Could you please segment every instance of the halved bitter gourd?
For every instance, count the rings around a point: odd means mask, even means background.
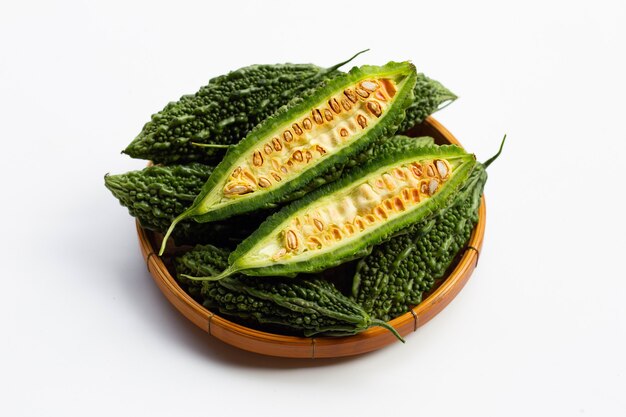
[[[372,246],[384,241],[408,226],[427,218],[449,203],[466,180],[476,163],[474,155],[466,153],[461,147],[447,145],[406,148],[387,153],[363,167],[356,169],[338,181],[320,189],[284,208],[267,220],[229,256],[229,266],[224,272],[213,277],[194,277],[198,279],[217,280],[237,272],[249,275],[264,276],[294,276],[299,273],[317,272],[366,255]]]
[[[352,69],[347,75],[336,78],[301,102],[267,119],[238,144],[230,149],[223,161],[218,165],[191,207],[175,219],[164,239],[161,255],[169,234],[178,222],[186,218],[192,218],[199,222],[213,221],[252,211],[268,205],[305,186],[316,177],[331,167],[344,162],[351,156],[370,144],[395,132],[404,117],[406,108],[411,104],[416,76],[415,67],[407,62],[399,63],[391,62],[381,67],[367,66]]]

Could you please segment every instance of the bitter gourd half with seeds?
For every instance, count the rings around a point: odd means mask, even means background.
[[[269,218],[229,256],[229,268],[216,276],[190,277],[197,279],[218,280],[237,272],[249,275],[266,276],[279,275],[292,277],[299,273],[310,273],[317,272],[366,255],[373,245],[379,244],[413,224],[429,217],[448,204],[468,177],[476,162],[473,154],[466,153],[462,148],[452,145],[440,146],[417,146],[413,148],[399,148],[384,154],[365,166],[351,171],[336,182],[321,188],[284,208]]]
[[[252,211],[278,201],[308,184],[313,179],[333,166],[345,164],[348,159],[378,140],[394,133],[403,119],[405,109],[411,102],[416,75],[414,66],[407,62],[399,63],[391,62],[382,67],[366,66],[352,69],[348,74],[334,79],[300,103],[266,120],[237,145],[231,148],[224,159],[216,168],[192,206],[173,222],[170,231],[181,219],[192,218],[200,222],[213,221]]]
[[[342,74],[338,68],[356,57],[359,53],[349,60],[328,68],[305,64],[251,65],[213,79],[195,94],[183,96],[179,101],[169,103],[163,110],[151,116],[151,121],[145,124],[142,130],[123,152],[134,158],[149,159],[156,163],[168,164],[195,161],[207,163],[217,163],[223,156],[223,150],[219,149],[220,145],[236,144],[252,130],[257,124],[274,113],[282,106],[309,90],[323,85],[326,81]],[[194,146],[195,143],[217,145],[217,147],[205,148]]]
[[[320,278],[313,278],[294,280],[277,277],[260,279],[255,277],[233,276],[217,282],[204,282],[199,285],[187,281],[183,276],[213,274],[227,266],[228,252],[208,245],[197,247],[176,260],[177,275],[183,283],[191,285],[191,292],[197,298],[203,299],[205,307],[219,310],[220,313],[264,326],[268,325],[309,337],[321,334],[328,336],[341,336],[355,334],[374,326],[381,326],[391,331],[399,340],[404,341],[400,335],[388,324],[379,320],[372,320],[359,305],[341,293],[332,283]]]

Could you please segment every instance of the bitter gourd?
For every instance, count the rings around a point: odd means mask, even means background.
[[[372,246],[385,240],[409,226],[431,216],[450,202],[467,178],[476,163],[474,156],[454,145],[438,146],[400,147],[382,155],[365,166],[353,170],[334,183],[319,189],[284,208],[265,221],[250,237],[243,241],[229,257],[229,267],[220,274],[196,279],[218,280],[239,271],[247,275],[269,276],[274,275],[293,276],[298,273],[320,271],[367,254]]]
[[[105,185],[119,201],[122,206],[127,207],[131,216],[137,218],[142,226],[147,229],[164,233],[175,217],[191,204],[212,172],[213,167],[198,163],[192,163],[185,165],[154,166],[122,174],[105,176]],[[239,218],[232,222],[220,222],[201,224],[191,221],[183,222],[174,232],[173,237],[177,244],[202,243],[217,243],[230,246],[238,244],[254,230],[265,219],[264,213],[253,213],[252,215]]]
[[[498,154],[484,164],[478,163],[463,186],[450,205],[438,212],[435,217],[411,226],[406,233],[395,237],[373,248],[372,252],[357,262],[352,285],[352,297],[372,316],[386,321],[405,313],[422,301],[423,294],[431,289],[436,280],[443,277],[467,243],[478,218],[478,210],[482,194],[487,178],[486,168],[501,153],[502,145]]]
[[[458,98],[457,96],[439,82],[428,77],[421,73],[419,73],[417,79],[414,89],[414,98],[412,104],[406,109],[406,116],[399,129],[400,133],[406,131],[424,121],[428,116],[445,107]]]
[[[172,223],[170,232],[178,221],[188,218],[201,222],[213,221],[255,210],[277,201],[305,186],[316,177],[335,165],[343,165],[349,158],[376,141],[395,132],[404,117],[404,111],[410,103],[416,75],[414,66],[408,62],[400,63],[391,62],[381,67],[366,66],[352,69],[349,74],[334,79],[300,103],[266,120],[237,145],[231,148],[224,159],[216,168],[192,206]]]
[[[323,68],[310,64],[252,65],[212,79],[195,94],[183,96],[179,101],[169,103],[163,110],[151,116],[151,121],[147,122],[139,134],[123,152],[134,158],[149,159],[156,163],[168,164],[195,161],[216,164],[223,156],[223,150],[218,149],[220,145],[236,144],[243,138],[259,123],[274,113],[281,107],[310,89],[324,85],[327,81],[342,74],[338,68],[355,58],[361,52],[348,60],[328,68]],[[194,143],[218,145],[208,148],[194,146]]]
[[[264,326],[271,325],[283,330],[293,331],[308,337],[321,334],[328,336],[340,336],[356,334],[373,326],[380,326],[389,330],[402,341],[401,336],[388,324],[379,320],[372,320],[359,305],[342,294],[332,283],[320,278],[310,278],[299,280],[282,279],[277,277],[263,279],[241,276],[232,276],[218,282],[204,282],[199,285],[187,282],[183,276],[213,274],[227,266],[228,252],[208,245],[197,247],[176,260],[177,274],[184,284],[192,284],[191,293],[202,299],[205,306],[210,309],[217,309],[220,313]]]

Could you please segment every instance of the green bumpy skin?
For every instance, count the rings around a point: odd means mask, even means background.
[[[421,123],[430,115],[442,109],[457,99],[457,96],[437,81],[425,76],[424,74],[420,73],[417,78],[416,84],[414,88],[414,99],[412,103],[406,110],[406,116],[399,129],[400,132],[404,132]]]
[[[139,134],[123,152],[134,158],[145,159],[164,164],[181,163],[196,161],[211,164],[219,163],[225,152],[220,147],[236,144],[258,124],[295,98],[306,94],[308,90],[322,86],[329,80],[342,74],[337,68],[355,58],[359,53],[347,61],[328,68],[323,68],[310,64],[253,65],[239,69],[213,79],[194,94],[181,97],[178,101],[169,103],[164,109],[154,115]],[[194,144],[209,144],[218,146],[207,148],[198,146]]]
[[[185,275],[211,274],[223,269],[227,264],[228,252],[208,245],[197,247],[176,260],[176,268],[179,279],[183,285],[189,285],[189,292],[194,298],[203,300],[204,306],[210,309],[217,309],[222,314],[241,319],[246,322],[281,330],[290,333],[296,333],[308,337],[317,335],[334,336],[343,336],[356,334],[374,326],[381,326],[391,331],[399,340],[404,341],[394,329],[384,322],[371,319],[360,306],[337,290],[331,282],[318,278],[295,280],[277,278],[261,279],[242,276],[233,276],[217,282],[191,282],[185,279]]]
[[[138,219],[143,228],[164,233],[175,217],[184,211],[193,201],[212,172],[213,167],[198,163],[191,163],[186,165],[154,166],[122,174],[105,176],[105,185],[119,201],[121,205],[127,208],[132,216]],[[174,233],[173,238],[177,244],[214,243],[229,246],[235,246],[257,228],[265,216],[254,214],[233,222],[218,222],[207,224],[201,224],[191,221],[181,223]]]
[[[358,262],[353,280],[352,297],[358,303],[373,317],[386,321],[404,314],[422,301],[422,295],[433,287],[435,280],[443,277],[467,243],[478,218],[478,210],[482,193],[487,177],[483,164],[477,164],[469,178],[450,206],[442,210],[433,218],[419,223],[409,228],[407,232],[373,248],[372,253],[363,258]]]
[[[336,182],[321,188],[284,208],[269,218],[230,255],[228,268],[219,275],[189,278],[204,280],[219,280],[236,272],[260,276],[294,276],[299,273],[315,273],[367,255],[372,247],[390,238],[413,224],[428,218],[449,204],[468,177],[476,163],[474,155],[466,153],[462,148],[452,145],[432,146],[399,147],[381,155],[363,167],[356,168]]]
[[[404,117],[404,111],[412,101],[412,92],[416,76],[414,65],[407,62],[399,63],[391,62],[381,67],[365,66],[353,69],[344,76],[336,78],[298,104],[282,111],[262,123],[237,145],[229,149],[227,155],[216,168],[191,207],[170,225],[170,232],[181,219],[192,218],[199,222],[213,221],[256,210],[278,202],[300,189],[310,185],[312,180],[334,166],[343,166],[349,159],[380,139],[391,136],[397,129]]]

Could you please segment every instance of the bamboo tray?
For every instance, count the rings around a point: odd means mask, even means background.
[[[141,251],[149,271],[157,285],[172,305],[189,320],[212,336],[226,343],[241,349],[266,355],[293,358],[330,358],[350,356],[373,351],[392,343],[400,343],[389,331],[379,327],[375,327],[356,335],[343,337],[315,337],[309,338],[280,335],[256,330],[235,323],[208,310],[191,298],[177,283],[161,258],[157,256],[161,236],[140,227],[137,222],[137,229]],[[486,211],[484,195],[479,210],[479,219],[464,253],[448,277],[436,283],[435,287],[421,303],[409,312],[388,322],[404,337],[429,321],[447,306],[462,289],[476,267],[484,236]],[[454,136],[442,125],[430,116],[425,122],[411,129],[409,136],[432,136],[438,144],[450,143],[460,145]],[[408,337],[407,345],[412,341]]]

